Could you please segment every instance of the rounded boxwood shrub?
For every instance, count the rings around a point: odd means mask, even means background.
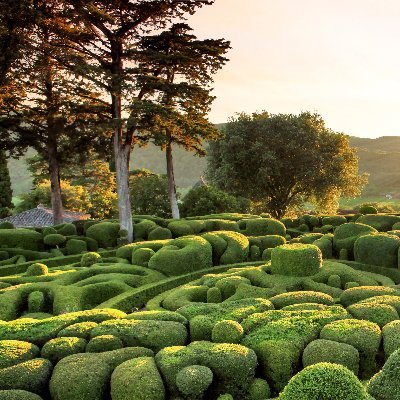
[[[39,348],[35,345],[24,341],[12,340],[0,340],[0,369],[9,367],[20,363],[26,361],[36,358],[40,352]]]
[[[58,332],[57,336],[60,337],[75,337],[82,338],[88,340],[90,339],[90,333],[92,329],[96,327],[99,324],[95,322],[85,321],[87,322],[81,322],[70,325]]]
[[[86,345],[86,340],[81,338],[73,337],[58,337],[49,341],[42,347],[41,354],[42,357],[49,360],[54,364],[63,358],[73,354],[80,353],[84,353]]]
[[[49,246],[58,246],[66,242],[66,236],[60,234],[54,233],[56,234],[49,234],[45,236],[43,240],[44,244],[48,245]]]
[[[145,267],[147,267],[150,259],[155,253],[155,251],[150,248],[141,247],[133,251],[132,256],[132,261],[131,261],[133,265],[137,265]]]
[[[152,229],[148,235],[148,240],[157,240],[170,239],[172,238],[172,234],[170,230],[167,228],[157,227],[154,229]]]
[[[119,236],[120,227],[119,223],[109,222],[101,222],[89,227],[86,231],[86,236],[96,240],[99,246],[103,248],[115,247],[117,244],[117,240]]]
[[[15,229],[14,225],[10,222],[9,221],[5,221],[0,223],[0,229]]]
[[[323,339],[318,339],[309,343],[304,350],[302,359],[304,368],[305,367],[322,362],[326,362],[340,364],[346,367],[356,375],[358,374],[359,368],[359,353],[357,349],[349,344]]]
[[[41,399],[43,398],[36,394],[24,390],[20,390],[16,389],[18,390],[0,390],[0,399],[5,400],[43,400]]]
[[[262,400],[269,399],[271,396],[271,391],[270,387],[268,383],[265,379],[257,378],[255,378],[250,385],[247,395],[246,400]]]
[[[390,355],[390,356],[383,367],[382,370],[372,377],[368,384],[367,389],[370,395],[371,395],[377,400],[400,400],[400,387],[399,383],[400,379],[400,349],[398,349]]]
[[[54,226],[57,232],[58,233],[62,235],[67,236],[77,235],[77,230],[75,225],[71,223],[65,223],[63,224]]]
[[[345,290],[357,287],[361,286],[360,285],[358,282],[350,281],[345,283],[344,288]]]
[[[256,236],[273,235],[277,235],[285,237],[286,233],[286,229],[285,225],[281,222],[277,220],[270,218],[251,218],[247,219],[243,219],[238,222],[240,230],[240,232],[247,236]]]
[[[193,365],[186,367],[179,371],[176,377],[176,384],[179,390],[183,395],[188,396],[199,396],[205,392],[211,384],[213,380],[213,373],[211,369],[205,366],[199,365]]]
[[[367,235],[359,237],[354,244],[354,257],[355,261],[366,264],[369,264],[392,268],[397,268],[398,264],[398,250],[400,246],[400,239],[396,236],[384,234],[377,234],[373,235]]]
[[[345,290],[340,297],[340,302],[346,307],[364,300],[377,296],[387,296],[385,295],[394,296],[400,296],[400,291],[394,288],[381,286],[357,286]]]
[[[113,335],[101,335],[96,337],[95,337],[89,341],[89,342],[86,346],[86,352],[97,353],[106,351],[110,351],[123,348],[123,343],[121,339]]]
[[[381,232],[385,232],[391,230],[393,225],[397,222],[400,222],[400,218],[399,216],[384,214],[370,214],[368,215],[364,215],[357,219],[357,222],[368,225],[372,227]]]
[[[211,287],[207,292],[207,303],[221,303],[222,301],[222,295],[220,289],[217,287]]]
[[[272,250],[274,249],[270,248],[268,248],[264,250],[261,257],[263,259],[261,260],[267,261],[271,260]]]
[[[330,275],[328,278],[327,284],[330,286],[338,288],[341,288],[342,285],[341,278],[339,275],[333,274],[334,275]]]
[[[28,312],[31,313],[36,313],[44,311],[45,305],[46,302],[44,293],[41,291],[34,291],[29,294],[28,299]]]
[[[378,212],[376,208],[374,206],[370,205],[363,205],[358,209],[359,213],[364,215],[369,214],[377,214]]]
[[[89,267],[95,264],[100,263],[101,263],[102,259],[101,255],[96,252],[89,252],[82,255],[80,263],[81,267]]]
[[[314,303],[328,305],[333,305],[334,301],[332,297],[324,293],[312,291],[298,291],[294,292],[290,292],[284,293],[274,296],[269,299],[273,304],[275,308],[280,309],[287,306],[295,304],[304,303]]]
[[[229,394],[223,394],[219,396],[218,396],[217,400],[234,400],[233,396]]]
[[[124,362],[117,367],[112,374],[111,379],[111,395],[113,400],[142,400],[146,399],[157,400],[165,400],[165,390],[163,382],[154,360],[153,357],[139,357]]]
[[[48,268],[45,264],[39,263],[34,263],[27,268],[25,275],[28,276],[38,276],[47,275],[48,273]]]
[[[71,255],[80,254],[87,251],[87,245],[85,241],[84,240],[76,239],[69,239],[66,243],[66,247],[67,253]]]
[[[327,216],[322,218],[322,224],[325,225],[331,225],[335,227],[339,226],[345,223],[347,223],[347,220],[345,216],[335,215],[331,216]]]
[[[309,276],[317,274],[322,265],[322,255],[321,251],[317,246],[298,243],[294,243],[292,244],[288,244],[276,247],[272,250],[271,257],[271,270],[273,274],[292,276]]]
[[[239,343],[244,335],[244,331],[241,325],[237,321],[231,320],[223,320],[216,323],[213,328],[211,336],[213,342],[220,343]]]
[[[398,321],[393,321],[384,326],[382,330],[383,340],[384,351],[386,358],[390,356],[393,352],[400,348],[400,320],[396,320]]]
[[[179,322],[184,325],[188,325],[188,320],[182,315],[176,312],[163,310],[164,311],[155,310],[151,311],[138,311],[133,313],[126,316],[125,319],[143,320],[166,321],[170,321]]]
[[[330,363],[319,363],[307,367],[292,378],[279,396],[279,400],[298,400],[302,399],[306,400],[368,400],[368,395],[364,387],[354,374],[348,369],[342,365]]]
[[[17,229],[0,229],[0,247],[13,248],[21,248],[21,249],[37,251],[42,247],[43,237],[40,233],[30,229],[19,228]]]
[[[399,320],[399,315],[395,308],[391,305],[382,303],[380,304],[375,302],[368,303],[367,301],[363,301],[363,302],[351,305],[346,310],[354,317],[361,320],[367,320],[378,324],[381,328],[388,323],[395,320]]]

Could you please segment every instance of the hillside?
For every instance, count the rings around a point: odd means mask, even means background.
[[[360,159],[360,172],[366,172],[370,174],[369,183],[364,190],[363,197],[384,196],[389,193],[400,199],[400,171],[398,167],[400,160],[400,136],[385,136],[375,139],[353,137],[349,138],[351,145],[357,148]],[[179,148],[175,148],[174,155],[176,180],[179,187],[189,187],[195,184],[204,171],[206,162],[205,158],[200,158]],[[153,145],[134,149],[131,159],[131,169],[145,168],[157,173],[165,173],[165,153]],[[31,188],[31,180],[28,173],[24,157],[18,160],[10,160],[10,172],[15,196],[27,191]],[[34,152],[29,152],[27,156],[31,156]]]

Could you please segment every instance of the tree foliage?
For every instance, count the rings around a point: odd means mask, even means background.
[[[263,202],[274,217],[280,218],[291,208],[308,201],[316,203],[320,210],[332,211],[337,205],[338,197],[354,197],[360,194],[361,190],[367,179],[365,175],[358,175],[358,159],[355,149],[350,148],[347,135],[334,132],[326,127],[320,115],[302,111],[299,115],[287,114],[270,114],[263,112],[250,115],[242,113],[231,119],[224,128],[224,139],[209,145],[207,173],[209,180],[222,189],[235,194],[245,196],[256,202]]]
[[[9,215],[11,208],[13,208],[12,197],[12,192],[10,176],[5,152],[0,151],[0,218],[3,218]]]

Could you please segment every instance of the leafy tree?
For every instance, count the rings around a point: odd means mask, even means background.
[[[74,186],[83,186],[88,194],[91,206],[86,211],[94,218],[101,219],[113,217],[117,213],[116,206],[117,199],[116,190],[115,173],[111,172],[108,163],[99,159],[94,152],[89,152],[83,160],[82,155],[78,154],[62,162],[60,170],[61,179],[68,181]],[[41,155],[36,155],[27,160],[29,170],[34,178],[33,182],[36,186],[44,181],[49,179],[48,169],[45,161]]]
[[[223,39],[213,39],[199,40],[191,32],[191,28],[186,24],[180,23],[174,25],[166,31],[153,35],[143,37],[139,43],[138,50],[136,57],[139,61],[139,69],[142,73],[138,78],[138,85],[145,94],[142,101],[137,103],[136,108],[143,113],[142,117],[146,121],[138,123],[147,128],[146,133],[141,135],[141,139],[152,140],[166,152],[166,159],[168,183],[168,190],[173,218],[179,218],[179,210],[177,201],[172,152],[174,143],[201,156],[205,154],[202,144],[204,140],[212,140],[219,137],[219,130],[207,120],[210,105],[214,98],[211,93],[212,74],[216,73],[227,60],[224,55],[229,48],[229,43]]]
[[[62,196],[62,200],[67,210],[72,211],[86,213],[91,206],[89,195],[87,191],[83,186],[73,185],[68,181],[61,180]],[[21,201],[16,208],[17,212],[20,212],[34,208],[41,204],[46,207],[51,207],[51,184],[49,180],[44,180],[34,188],[31,192],[20,195]]]
[[[321,116],[307,112],[300,113],[299,115],[283,114],[270,115],[265,112],[249,115],[242,113],[231,119],[224,128],[224,139],[209,145],[207,172],[209,180],[222,189],[235,194],[247,197],[256,202],[263,201],[274,217],[281,218],[291,208],[306,201],[317,203],[320,209],[329,209],[332,204],[336,204],[339,196],[352,197],[359,195],[363,186],[367,180],[365,175],[358,175],[358,160],[355,149],[350,148],[347,136],[326,128]]]
[[[110,98],[109,107],[113,130],[113,137],[120,226],[128,231],[128,239],[133,241],[133,231],[131,209],[129,194],[129,163],[132,146],[137,142],[137,134],[141,127],[137,125],[137,112],[134,104],[142,99],[145,93],[137,87],[137,77],[140,72],[137,67],[135,56],[138,44],[142,36],[154,30],[162,30],[172,22],[183,19],[186,14],[191,14],[204,5],[212,4],[214,0],[137,0],[115,1],[101,0],[97,1],[85,0],[70,0],[65,2],[69,5],[66,9],[69,14],[68,18],[64,18],[60,30],[64,48],[72,49],[81,55],[70,64],[70,68],[88,79]]]
[[[10,209],[13,208],[11,183],[9,171],[7,163],[6,153],[0,150],[0,218],[3,218],[10,214]]]
[[[181,209],[182,215],[186,217],[193,216],[197,216],[230,212],[249,212],[250,204],[249,200],[242,198],[237,198],[215,187],[206,185],[195,188],[192,188],[185,196],[182,200]]]
[[[58,29],[58,21],[56,17],[64,7],[57,1],[42,1],[36,0],[31,11],[35,16],[31,30],[24,40],[23,56],[13,63],[8,72],[10,85],[15,88],[13,101],[3,102],[0,114],[0,147],[9,151],[14,156],[18,156],[29,147],[34,148],[42,157],[47,159],[49,172],[54,223],[62,222],[62,203],[60,179],[60,165],[63,160],[77,153],[82,153],[99,144],[102,132],[98,125],[102,120],[104,103],[89,83],[63,67],[62,62],[71,58],[73,54],[57,47],[59,39],[56,33]]]
[[[166,175],[158,175],[144,169],[140,169],[131,172],[130,179],[130,185],[132,205],[133,206],[132,210],[134,214],[139,214],[154,215],[166,218],[170,218],[171,216],[168,193],[168,184]]]

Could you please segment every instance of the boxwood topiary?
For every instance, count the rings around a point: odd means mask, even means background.
[[[400,220],[399,216],[384,214],[370,214],[361,216],[357,219],[357,223],[365,224],[370,226],[381,232],[385,232],[391,230],[393,225]]]
[[[73,324],[66,327],[58,332],[57,337],[75,337],[82,338],[88,340],[90,339],[90,333],[92,329],[98,325],[99,324],[95,322],[91,322],[87,321],[89,322],[82,322]]]
[[[157,400],[165,400],[165,390],[163,382],[154,360],[153,357],[139,357],[124,362],[117,367],[112,374],[111,379],[111,395],[113,400],[142,400],[146,399]]]
[[[36,313],[44,311],[46,305],[46,301],[44,293],[41,291],[32,291],[28,296],[28,312],[31,313]]]
[[[66,243],[66,249],[67,253],[71,255],[80,254],[87,251],[87,245],[85,241],[84,240],[76,239],[69,239]]]
[[[336,400],[368,400],[368,395],[364,387],[354,374],[342,365],[329,363],[319,363],[307,367],[293,377],[280,395],[278,400],[297,400],[301,399]]]
[[[356,375],[358,374],[359,368],[359,353],[357,349],[349,344],[323,339],[318,339],[309,343],[304,350],[302,358],[303,366],[305,367],[322,362],[326,362],[340,364],[346,367]]]
[[[145,267],[147,267],[150,259],[155,253],[155,251],[150,248],[140,247],[133,251],[132,256],[132,261],[131,261],[133,265],[137,265]]]
[[[45,264],[39,263],[33,263],[35,264],[31,264],[27,269],[25,275],[28,276],[38,276],[47,275],[48,273],[48,268]]]
[[[347,309],[353,317],[362,320],[367,320],[375,323],[381,327],[392,321],[399,319],[399,315],[395,308],[388,304],[380,303],[382,304],[370,302],[363,301],[363,302],[351,305]]]
[[[386,358],[388,357],[398,349],[400,349],[400,320],[396,320],[398,321],[393,321],[384,326],[382,330],[384,351]]]
[[[213,380],[213,373],[211,369],[205,366],[201,365],[190,365],[180,370],[176,376],[176,385],[180,393],[191,398],[203,395],[211,384]]]
[[[41,249],[42,245],[43,238],[40,233],[29,229],[20,228],[16,229],[0,229],[0,247],[13,248],[21,248],[21,249],[37,251]]]
[[[26,361],[36,358],[40,352],[39,348],[35,345],[27,342],[15,340],[0,340],[0,369],[9,367],[20,363]]]
[[[24,390],[20,390],[16,389],[18,390],[0,390],[0,399],[5,400],[43,400],[41,399],[43,398],[36,394]]]
[[[124,347],[121,339],[113,335],[101,335],[96,337],[95,337],[89,341],[89,342],[86,346],[86,352],[97,353],[106,351],[110,351],[120,349]]]
[[[207,292],[207,303],[221,303],[222,301],[222,294],[219,288],[217,287],[211,287]]]
[[[271,272],[275,274],[291,276],[308,276],[317,274],[322,265],[322,254],[320,250],[317,246],[297,243],[292,244],[288,244],[276,247],[272,250],[271,257]]]
[[[49,360],[54,364],[63,358],[73,354],[79,353],[83,353],[85,351],[86,341],[85,339],[74,337],[58,337],[49,341],[42,347],[41,354],[42,357]]]
[[[67,239],[66,236],[60,234],[54,233],[56,234],[49,234],[45,236],[43,240],[44,244],[48,245],[49,246],[57,246],[61,245],[66,242]]]
[[[100,247],[104,248],[115,247],[117,244],[117,240],[119,236],[120,226],[118,223],[110,222],[101,222],[96,224],[89,227],[86,232],[86,236],[96,240]]]
[[[362,205],[359,209],[359,213],[364,215],[369,214],[377,214],[378,212],[376,208],[374,206],[370,205]]]
[[[82,255],[80,263],[81,267],[89,267],[95,264],[100,263],[102,262],[102,258],[100,254],[96,252],[89,252]]]
[[[281,222],[277,220],[270,218],[256,218],[252,219],[250,218],[248,219],[243,219],[238,222],[240,230],[240,232],[247,236],[256,236],[273,235],[286,236],[286,229],[285,225]]]
[[[148,240],[159,240],[170,239],[172,238],[172,234],[170,230],[167,228],[157,227],[153,229],[152,229],[148,235]]]
[[[332,297],[324,293],[311,291],[298,291],[292,292],[284,293],[274,296],[269,299],[271,301],[275,308],[279,309],[290,305],[302,303],[315,303],[327,305],[333,305],[334,301]]]
[[[255,378],[250,385],[246,398],[246,400],[262,400],[269,399],[271,396],[271,391],[270,387],[268,383],[265,379],[257,378]]]
[[[63,223],[65,224],[55,225],[54,228],[58,233],[65,236],[77,235],[77,230],[75,225],[71,223]]]
[[[213,342],[220,343],[240,343],[241,340],[244,334],[244,331],[242,327],[237,321],[229,320],[223,320],[216,323],[213,328],[211,336]]]

